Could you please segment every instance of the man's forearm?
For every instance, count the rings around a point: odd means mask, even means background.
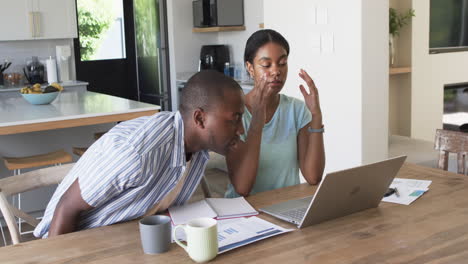
[[[77,226],[80,220],[80,216],[82,212],[89,210],[93,208],[84,201],[82,197],[78,179],[77,178],[69,188],[63,195],[57,205],[50,225],[49,232],[49,237],[67,233],[73,232],[77,230]]]
[[[59,203],[55,211],[49,230],[49,237],[50,237],[62,234],[70,233],[76,231],[76,227],[79,221],[80,215],[81,212],[75,211],[71,212],[63,209],[63,205]]]

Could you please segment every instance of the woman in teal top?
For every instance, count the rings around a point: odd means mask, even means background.
[[[298,86],[305,100],[303,101],[280,94],[286,80],[288,69],[289,44],[283,36],[274,30],[261,30],[254,33],[247,41],[244,56],[245,65],[254,82],[254,87],[245,97],[245,104],[246,108],[242,120],[246,133],[241,136],[242,141],[227,154],[227,164],[231,183],[228,187],[226,197],[246,196],[255,193],[298,184],[299,180],[299,168],[309,184],[318,184],[321,180],[325,164],[322,117],[317,88],[308,73],[301,69],[298,76],[307,83],[308,90],[302,85]]]

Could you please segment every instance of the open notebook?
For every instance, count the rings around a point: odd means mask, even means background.
[[[209,217],[219,219],[224,219],[256,215],[259,213],[242,197],[237,198],[209,198],[193,203],[181,206],[168,208],[169,213],[174,225],[183,224],[194,218],[205,217]]]

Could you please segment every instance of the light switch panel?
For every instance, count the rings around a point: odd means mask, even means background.
[[[307,9],[307,14],[306,14],[308,18],[308,24],[311,25],[315,25],[317,24],[316,11],[317,10],[316,6],[312,6],[311,8]]]
[[[321,52],[321,36],[318,34],[311,34],[304,37],[309,50],[311,54],[320,54]]]
[[[316,47],[320,48],[321,44],[321,36],[318,34],[311,34],[304,36],[304,38],[308,46],[312,47]]]
[[[321,35],[321,49],[322,53],[329,54],[334,53],[334,35],[331,33],[325,33]]]
[[[316,18],[317,24],[321,25],[325,25],[328,24],[328,8],[324,7],[317,7],[316,10]]]

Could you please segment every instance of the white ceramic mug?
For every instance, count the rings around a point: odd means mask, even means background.
[[[190,220],[187,224],[183,225],[177,225],[173,230],[173,237],[176,243],[184,249],[194,261],[199,262],[206,262],[216,257],[218,252],[217,225],[217,221],[211,218],[198,218],[196,219]],[[183,243],[176,238],[176,229],[183,228],[186,234],[186,238],[187,244]]]

